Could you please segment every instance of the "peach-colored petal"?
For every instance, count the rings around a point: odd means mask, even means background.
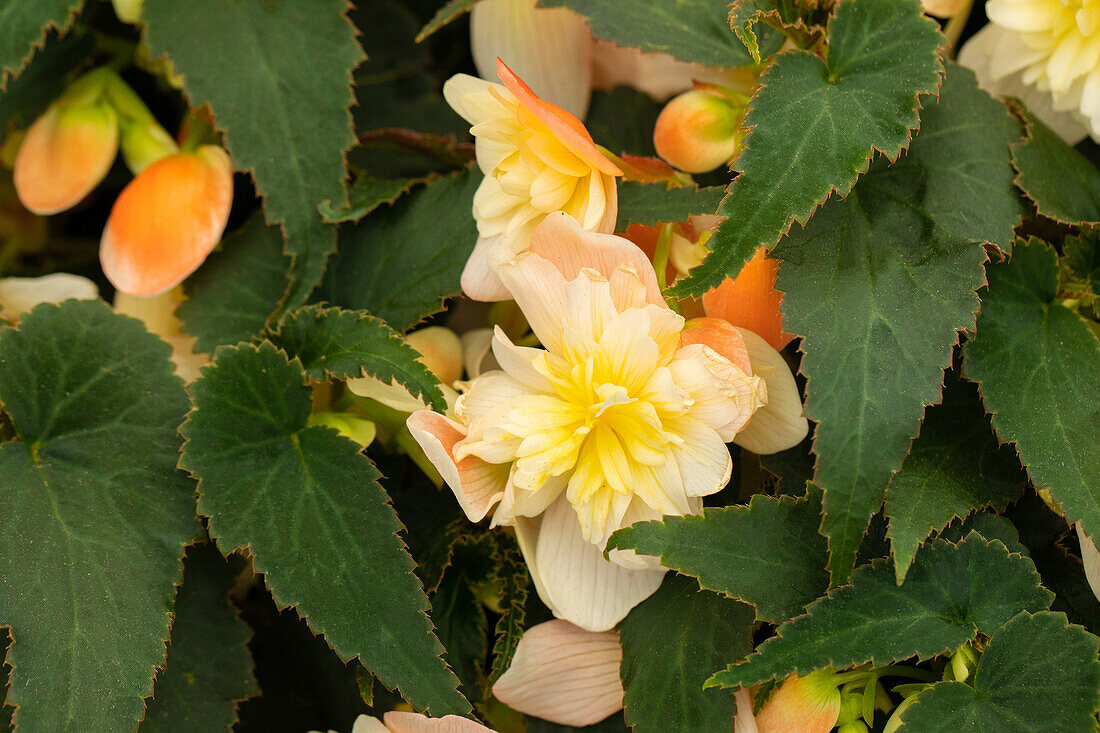
[[[752,373],[749,355],[740,332],[727,321],[717,318],[701,317],[687,321],[680,335],[680,346],[695,344],[706,345],[747,374]]]
[[[450,329],[439,326],[431,326],[406,334],[406,343],[421,355],[418,360],[425,365],[442,384],[451,385],[461,378],[463,370],[463,347],[460,338]]]
[[[619,236],[585,231],[573,218],[563,212],[555,212],[547,216],[535,229],[530,246],[532,252],[553,263],[566,280],[574,280],[584,268],[593,269],[609,280],[619,268],[625,267],[633,271],[645,286],[647,302],[667,308],[667,304],[663,299],[652,264],[643,252],[629,240]]]
[[[509,293],[490,264],[490,255],[500,247],[503,236],[499,234],[491,237],[479,237],[471,254],[465,265],[459,282],[463,292],[470,299],[487,302],[494,302],[509,299]]]
[[[749,691],[742,688],[735,693],[736,715],[734,723],[734,733],[759,733],[755,718],[753,711],[753,701]]]
[[[774,289],[779,261],[766,256],[767,248],[762,246],[744,266],[735,279],[728,278],[718,286],[704,293],[702,300],[705,312],[709,316],[726,320],[736,326],[748,329],[758,334],[779,351],[795,337],[791,334],[782,333],[782,295]]]
[[[581,16],[565,8],[536,8],[536,0],[481,0],[472,8],[470,20],[471,49],[480,77],[489,78],[496,72],[496,59],[501,58],[524,79],[539,97],[559,106],[581,119],[587,111],[591,87],[591,38],[587,25]]]
[[[770,346],[763,338],[746,329],[739,329],[744,340],[755,373],[762,375],[766,383],[768,399],[766,404],[756,411],[745,427],[735,436],[734,443],[761,456],[792,448],[799,444],[808,433],[809,424],[805,416],[801,397],[792,372],[781,354]]]
[[[1079,540],[1086,579],[1095,596],[1100,600],[1100,553],[1091,537],[1086,534],[1080,522],[1076,522],[1075,526]]]
[[[472,720],[454,715],[448,715],[437,719],[433,719],[421,714],[401,711],[391,711],[384,715],[385,728],[391,733],[494,733],[493,730]]]
[[[566,281],[559,270],[552,262],[531,252],[525,252],[499,267],[497,273],[505,287],[522,311],[535,335],[546,349],[556,352],[562,345],[562,322],[567,312]]]
[[[577,514],[563,494],[543,515],[532,557],[525,553],[529,569],[539,578],[540,595],[557,616],[590,631],[605,631],[614,627],[636,605],[656,591],[662,581],[666,570],[628,570],[605,560],[598,546],[585,540]]]
[[[171,155],[148,167],[125,188],[116,201],[104,230],[100,250],[101,264],[108,279],[121,291],[135,295],[155,295],[170,289],[198,268],[218,242],[228,220],[233,194],[232,166],[226,153],[220,147],[207,145],[194,152]]]
[[[465,430],[457,423],[432,411],[422,410],[411,414],[406,422],[411,434],[451,488],[468,518],[475,522],[480,521],[502,497],[508,470],[507,466],[489,464],[473,456],[468,456],[456,463],[453,454],[455,444],[466,437]]]
[[[618,633],[613,631],[589,632],[563,620],[553,620],[529,628],[521,638],[510,666],[493,686],[493,696],[518,711],[562,725],[585,726],[599,722],[622,708],[624,693],[619,673],[622,651]]]
[[[563,143],[597,169],[608,175],[617,176],[623,174],[596,146],[588,132],[577,117],[551,103],[539,98],[502,60],[497,58],[497,74],[508,90],[533,114],[542,122],[547,125]]]
[[[108,104],[100,104],[65,107],[55,103],[30,126],[17,154],[13,171],[13,181],[20,200],[27,209],[37,214],[47,215],[66,210],[80,201],[104,178],[116,157],[119,141],[117,116]]]

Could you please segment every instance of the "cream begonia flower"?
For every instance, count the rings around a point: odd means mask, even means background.
[[[59,303],[68,299],[94,300],[99,298],[98,289],[94,282],[84,277],[67,273],[53,273],[45,276],[27,278],[17,277],[0,278],[0,318],[12,323],[18,322],[23,315],[41,303]]]
[[[974,70],[982,86],[992,93],[1019,96],[1041,120],[1073,144],[1087,134],[1100,142],[1100,0],[989,0],[985,9],[990,22],[960,50],[959,62]]]
[[[669,309],[659,291],[655,273],[644,253],[623,237],[585,232],[567,213],[550,214],[536,229],[529,250],[497,268],[500,277],[546,350],[514,346],[499,329],[493,339],[493,354],[502,368],[474,379],[455,405],[453,418],[422,410],[410,416],[407,427],[455,493],[468,518],[478,522],[494,510],[492,525],[513,525],[539,595],[554,614],[592,632],[610,629],[635,605],[658,589],[665,571],[655,560],[614,549],[606,561],[602,552],[611,533],[636,521],[701,512],[702,497],[719,491],[729,480],[732,464],[726,443],[735,439],[767,400],[766,379],[754,375],[743,337],[732,325],[713,319],[686,331],[684,319]]]
[[[497,58],[502,59],[517,75],[521,76],[538,96],[560,107],[579,118],[583,118],[587,112],[591,90],[591,67],[592,40],[587,24],[582,16],[566,8],[537,8],[537,0],[481,0],[472,7],[470,22],[471,48],[476,68],[482,78],[491,78],[496,72]]]
[[[382,721],[367,715],[358,716],[350,733],[496,733],[492,730],[472,720],[453,715],[449,715],[435,720],[424,715],[410,712],[393,711],[385,714]],[[309,733],[320,733],[318,730]],[[329,733],[338,733],[330,730]]]
[[[504,300],[511,296],[493,269],[526,249],[536,226],[551,212],[563,211],[574,217],[586,231],[610,233],[614,229],[617,213],[616,177],[622,172],[601,153],[578,118],[540,98],[498,58],[497,71],[504,86],[459,73],[447,81],[443,90],[447,102],[472,125],[471,132],[475,137],[477,162],[485,176],[474,197],[473,210],[480,236],[460,278],[463,291],[472,299],[485,301]]]

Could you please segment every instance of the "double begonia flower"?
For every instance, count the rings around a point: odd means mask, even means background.
[[[759,453],[785,449],[794,443],[774,439],[769,420],[804,420],[793,378],[779,354],[757,336],[716,318],[686,321],[667,307],[651,264],[641,249],[621,237],[587,232],[566,212],[548,214],[534,232],[527,250],[495,268],[503,287],[520,307],[544,349],[515,346],[499,329],[493,337],[493,355],[502,368],[473,379],[449,416],[420,410],[409,417],[408,428],[454,492],[469,519],[479,521],[492,512],[492,525],[513,525],[540,597],[555,615],[593,632],[612,628],[632,607],[658,589],[665,571],[655,559],[613,549],[607,561],[602,554],[611,532],[637,521],[701,512],[702,498],[725,487],[733,465],[725,443],[747,437]],[[794,392],[794,399],[768,397],[771,385]],[[776,415],[775,405],[796,415]]]
[[[551,212],[564,211],[574,218],[586,232],[613,232],[617,214],[616,177],[622,173],[597,147],[577,117],[535,95],[499,58],[496,69],[504,86],[460,73],[445,83],[443,94],[450,105],[472,125],[478,164],[485,176],[475,195],[472,208],[480,236],[460,278],[463,291],[472,299],[487,301],[508,299],[510,293],[493,270],[525,249],[536,226]]]

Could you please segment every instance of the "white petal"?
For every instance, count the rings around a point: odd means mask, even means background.
[[[684,439],[683,443],[672,448],[680,471],[687,496],[707,496],[719,491],[728,484],[732,470],[732,461],[728,448],[717,432],[699,420],[688,418],[681,418],[671,423],[668,428]]]
[[[608,631],[597,633],[586,631],[566,621],[554,620],[531,627],[521,638],[510,666],[492,687],[494,696],[517,711],[563,725],[580,727],[596,723],[623,708],[624,694],[619,671],[622,655],[618,632]]]
[[[497,268],[497,274],[523,313],[536,336],[546,349],[553,353],[560,351],[562,341],[562,324],[567,312],[566,281],[559,270],[550,261],[527,251]]]
[[[793,374],[781,355],[758,335],[745,329],[738,329],[743,337],[755,373],[763,374],[767,386],[768,402],[754,413],[748,424],[734,437],[734,442],[744,448],[759,455],[765,455],[781,451],[798,445],[808,433],[809,424],[804,415],[802,402]]]
[[[1091,538],[1084,532],[1081,522],[1075,524],[1080,544],[1085,573],[1089,584],[1095,596],[1100,600],[1100,552]]]
[[[563,494],[543,515],[533,557],[527,556],[528,567],[533,567],[541,582],[540,596],[554,611],[556,615],[590,631],[605,631],[612,628],[636,605],[656,591],[662,581],[665,570],[628,570],[605,560],[598,546],[584,540],[577,515]]]
[[[454,715],[449,715],[436,719],[432,719],[422,714],[400,711],[391,711],[384,715],[385,726],[378,730],[377,733],[389,732],[387,733],[494,733],[491,729],[469,719]],[[376,733],[375,729],[370,729],[367,733]]]
[[[390,733],[389,729],[380,721],[374,717],[366,715],[359,715],[354,723],[351,733]]]
[[[99,295],[97,286],[87,278],[67,273],[55,273],[44,276],[30,278],[8,277],[0,279],[0,308],[5,319],[13,322],[38,305],[44,303],[59,303],[67,299],[97,299]]]
[[[464,333],[461,337],[463,360],[463,366],[467,379],[475,379],[484,371],[489,371],[500,367],[498,365],[486,366],[487,358],[492,362],[497,361],[491,358],[491,349],[493,338],[493,330],[489,328],[478,328]]]
[[[491,120],[512,116],[514,111],[501,102],[500,98],[489,91],[492,86],[505,100],[515,100],[509,91],[499,84],[464,74],[457,74],[449,79],[443,86],[443,95],[448,104],[472,126]]]
[[[499,326],[494,330],[492,346],[493,353],[502,370],[510,376],[535,391],[551,392],[551,384],[544,375],[536,370],[533,365],[533,360],[544,352],[540,349],[515,346]]]
[[[473,300],[492,302],[510,299],[509,293],[493,269],[490,256],[496,249],[502,246],[503,234],[491,237],[479,237],[461,275],[460,284],[464,293]]]
[[[480,75],[488,79],[496,76],[496,58],[500,58],[542,98],[583,119],[587,110],[591,88],[590,35],[583,17],[565,9],[536,9],[536,0],[481,0],[472,9],[470,24],[472,53]]]
[[[752,698],[748,691],[744,689],[740,689],[735,693],[736,715],[734,723],[734,733],[759,733],[754,714]]]

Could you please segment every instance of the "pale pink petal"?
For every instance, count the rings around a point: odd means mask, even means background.
[[[0,312],[5,319],[12,322],[17,321],[27,312],[42,303],[58,303],[71,298],[86,300],[99,298],[98,287],[91,281],[81,276],[59,272],[34,278],[8,277],[0,279]],[[177,299],[173,306],[179,303]]]
[[[463,293],[473,300],[489,302],[508,300],[510,295],[491,265],[491,254],[501,246],[502,234],[490,237],[479,237],[471,254],[465,265],[460,279],[460,283]]]
[[[556,266],[548,260],[531,252],[524,252],[509,262],[501,264],[497,270],[498,276],[523,313],[536,336],[545,348],[554,353],[561,350],[563,322],[567,312],[566,280]]]
[[[1081,523],[1077,521],[1075,525],[1080,544],[1083,563],[1087,581],[1095,596],[1100,600],[1100,553],[1090,536],[1085,533]]]
[[[560,271],[566,280],[572,280],[585,268],[593,269],[609,280],[621,266],[633,270],[646,288],[647,302],[667,309],[667,304],[662,297],[653,266],[643,251],[627,239],[613,235],[584,231],[574,219],[564,212],[550,213],[535,229],[530,244],[531,251],[552,262]]]
[[[520,640],[510,666],[492,687],[495,698],[520,712],[563,725],[580,727],[596,723],[622,709],[624,693],[619,673],[622,651],[618,633],[613,631],[597,633],[586,631],[566,621],[552,620],[528,629]]]
[[[470,24],[472,54],[480,77],[489,78],[496,73],[496,58],[501,58],[524,79],[539,96],[563,108],[572,114],[583,118],[587,110],[591,88],[591,38],[583,17],[567,9],[536,9],[536,0],[481,0],[472,8]]]
[[[752,698],[749,692],[744,689],[738,689],[734,696],[736,707],[736,715],[734,723],[734,733],[759,733],[754,714]]]
[[[379,719],[364,714],[359,716],[354,723],[351,733],[390,733],[389,729]]]
[[[439,414],[424,409],[411,414],[406,422],[411,434],[453,491],[462,509],[470,520],[476,522],[484,518],[493,505],[502,498],[509,466],[490,464],[472,456],[467,457],[456,463],[453,454],[454,444],[466,437],[465,430],[457,423]]]
[[[662,581],[665,570],[628,570],[605,560],[599,547],[584,540],[578,516],[563,494],[543,513],[533,557],[525,555],[530,570],[539,577],[540,595],[557,616],[590,631],[605,631],[614,627],[636,605],[656,591]]]
[[[748,351],[754,372],[763,376],[767,386],[768,402],[755,412],[749,422],[734,438],[734,442],[744,448],[759,455],[775,453],[798,445],[808,434],[809,423],[805,417],[800,394],[792,372],[780,353],[759,336],[745,329],[739,329]]]
[[[437,719],[433,719],[421,714],[401,711],[391,711],[384,715],[385,726],[382,731],[387,730],[391,733],[494,733],[493,730],[472,720],[454,715],[448,715]]]

